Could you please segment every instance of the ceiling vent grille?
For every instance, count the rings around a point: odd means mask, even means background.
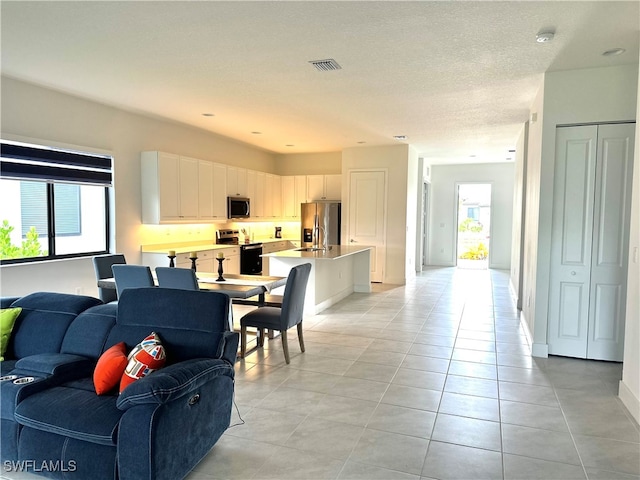
[[[325,59],[321,60],[309,61],[318,71],[329,71],[340,70],[342,67],[333,59]]]

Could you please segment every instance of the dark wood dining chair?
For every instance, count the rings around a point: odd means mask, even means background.
[[[290,364],[287,336],[287,330],[296,325],[301,352],[305,352],[302,324],[306,290],[312,264],[306,263],[292,268],[287,279],[281,308],[268,306],[258,308],[250,312],[241,318],[241,351],[240,356],[244,357],[246,353],[247,335],[247,327],[253,327],[258,329],[258,346],[263,347],[265,329],[281,331],[282,344],[286,363]]]
[[[92,260],[97,281],[113,277],[112,266],[116,264],[126,264],[126,260],[124,254],[110,254],[106,255],[94,256]],[[105,303],[108,303],[117,300],[117,291],[114,289],[98,287],[99,298]]]
[[[155,271],[157,278],[159,287],[189,290],[199,290],[198,280],[194,271],[190,268],[156,267]]]
[[[134,288],[151,287],[155,286],[151,271],[148,266],[134,265],[113,265],[112,270],[118,295],[119,297],[126,288]]]

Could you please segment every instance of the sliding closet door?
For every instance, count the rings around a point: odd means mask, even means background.
[[[554,176],[554,200],[553,211],[549,310],[549,353],[554,354],[585,358],[587,353],[590,283],[591,278],[594,189],[596,168],[597,126],[559,127],[556,132],[556,160]]]
[[[629,246],[628,240],[630,215],[635,124],[622,124],[620,125],[602,125],[598,127],[598,147],[594,211],[594,229],[592,250],[591,283],[589,314],[589,332],[587,348],[587,358],[596,359],[622,361],[624,343],[627,265]]]

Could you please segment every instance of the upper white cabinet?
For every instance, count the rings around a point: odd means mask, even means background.
[[[306,179],[307,196],[306,197],[308,201],[328,200],[341,200],[341,175],[308,175]]]
[[[227,195],[231,196],[248,197],[247,170],[242,168],[227,166]]]
[[[143,152],[141,157],[142,181],[142,223],[171,223],[192,221],[198,219],[198,162],[192,159],[162,152]]]
[[[150,151],[141,154],[142,199],[142,222],[148,224],[173,223],[188,223],[226,219],[226,166],[163,152]]]
[[[298,175],[296,176],[285,176],[281,177],[282,198],[282,217],[296,219],[300,217],[300,204],[307,202],[307,177],[303,175]]]
[[[199,160],[198,167],[198,216],[200,220],[215,220],[226,219],[227,215],[226,208],[226,166],[220,164]]]
[[[265,174],[265,217],[278,218],[282,216],[282,201],[281,178],[280,176],[271,174]]]

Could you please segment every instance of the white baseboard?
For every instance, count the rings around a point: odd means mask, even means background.
[[[532,356],[534,357],[547,358],[548,356],[548,344],[533,343],[532,346]]]
[[[310,311],[307,311],[305,304],[305,315],[316,315],[322,311],[337,303],[343,299],[347,297],[355,291],[351,286],[341,291],[313,307],[309,308]]]
[[[636,422],[640,423],[640,401],[626,385],[622,379],[619,383],[619,390],[618,395],[620,399],[625,406],[636,421]]]

